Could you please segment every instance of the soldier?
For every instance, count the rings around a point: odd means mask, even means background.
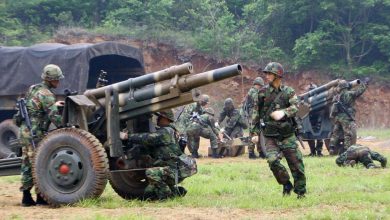
[[[298,110],[298,99],[293,89],[282,84],[282,79],[284,72],[282,65],[276,62],[272,62],[267,64],[263,70],[269,83],[259,91],[258,102],[258,109],[257,114],[254,119],[258,121],[263,118],[265,124],[264,131],[264,135],[266,139],[266,151],[267,161],[271,170],[279,184],[283,185],[283,195],[290,195],[291,190],[294,188],[294,192],[298,195],[298,198],[303,198],[306,192],[306,180],[302,155],[298,148],[296,143],[297,139],[294,133],[294,125],[292,120]],[[280,163],[282,153],[287,161],[292,175],[294,179],[294,187],[292,184],[286,168]]]
[[[190,104],[184,107],[177,120],[175,124],[175,126],[178,130],[180,134],[181,135],[186,134],[186,130],[190,123],[191,123],[190,119],[194,113],[196,113],[200,115],[204,113],[204,109],[206,108],[209,103],[209,96],[205,94],[202,94],[197,102],[193,103]],[[193,153],[193,149],[190,148],[190,145],[187,145],[189,150],[191,154]],[[188,139],[188,137],[184,137],[184,139]]]
[[[246,112],[249,123],[249,127],[250,131],[249,130],[250,139],[251,139],[255,136],[262,137],[260,134],[260,123],[254,123],[253,118],[256,114],[255,112],[257,109],[258,102],[257,104],[258,99],[257,99],[259,91],[263,86],[264,88],[264,82],[262,78],[258,77],[253,81],[253,85],[248,92],[244,105],[244,112],[245,114]],[[249,152],[248,157],[251,159],[256,159],[256,156],[254,151],[256,144],[250,141],[248,145],[248,150]],[[264,158],[265,158],[265,154],[258,143],[257,148],[258,153],[259,151],[259,157]]]
[[[344,149],[342,149],[340,153],[341,153],[348,149],[351,145],[356,143],[356,133],[355,112],[356,114],[355,106],[355,102],[358,97],[362,95],[367,88],[369,80],[368,77],[365,81],[352,90],[351,85],[346,81],[344,80],[340,82],[337,88],[339,94],[334,97],[332,101],[333,102],[330,113],[330,118],[334,119],[334,125],[331,137],[329,149],[331,155],[334,155],[335,147],[339,141],[340,133],[343,132],[344,134]]]
[[[307,141],[309,145],[310,149],[310,153],[309,156],[316,156],[320,157],[323,156],[322,151],[323,146],[324,142],[322,139],[319,139],[315,140],[309,140]],[[322,116],[324,112],[323,110],[319,110],[321,111],[311,112],[310,111],[309,118],[310,122],[314,132],[316,132],[321,129]],[[317,85],[311,82],[308,88],[308,91],[312,90],[318,87],[317,86]]]
[[[57,127],[61,126],[62,118],[59,112],[58,106],[63,106],[63,101],[56,102],[56,98],[51,89],[59,87],[59,80],[65,78],[61,70],[57,65],[50,64],[44,67],[41,77],[43,82],[31,86],[25,96],[26,100],[26,105],[31,122],[32,128],[32,133],[35,135],[34,140],[41,140],[48,129],[48,127],[52,122]],[[34,153],[32,148],[30,132],[24,122],[20,127],[20,138],[22,145],[22,157],[21,174],[22,176],[20,189],[23,193],[22,206],[45,205],[47,204],[40,195],[38,192],[36,202],[32,198],[30,191],[33,186],[33,181],[31,169],[31,163],[30,159],[32,159]]]
[[[373,161],[374,160],[379,161],[381,164],[381,168],[385,168],[387,164],[387,159],[383,156],[375,151],[371,151],[368,147],[362,145],[356,144],[355,145],[351,145],[346,151],[338,156],[336,160],[336,164],[339,166],[344,166],[348,165],[353,166],[357,163],[362,163],[366,168],[370,169],[375,168],[379,168],[379,166],[375,165]]]
[[[196,173],[196,161],[182,153],[177,142],[175,135],[175,131],[171,126],[171,124],[174,120],[174,116],[172,110],[158,112],[157,124],[159,127],[155,133],[147,133],[129,134],[128,137],[129,142],[133,144],[139,144],[148,149],[151,154],[150,156],[154,159],[153,167],[147,169],[145,173],[148,184],[145,190],[145,195],[147,198],[163,200],[174,196],[184,196],[187,192],[185,188],[177,185],[180,182],[186,178]]]
[[[200,137],[210,139],[210,143],[212,151],[212,158],[220,158],[220,155],[217,154],[217,152],[219,137],[218,139],[219,132],[215,126],[214,113],[213,109],[207,107],[202,115],[194,115],[191,119],[191,124],[187,127],[186,132],[187,132],[189,149],[192,149],[192,157],[199,158],[198,149],[199,149]]]
[[[227,139],[226,135],[233,139],[234,138],[243,136],[243,129],[249,128],[248,127],[248,126],[241,115],[239,110],[235,109],[233,101],[231,98],[227,98],[224,103],[224,107],[221,113],[220,114],[217,125],[219,126],[219,124],[223,122],[226,117],[228,118],[226,122],[226,126],[224,128],[224,135]]]

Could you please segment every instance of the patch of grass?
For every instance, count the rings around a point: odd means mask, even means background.
[[[357,132],[358,136],[363,137],[371,136],[375,137],[380,140],[383,140],[390,139],[390,128],[383,129],[365,128],[359,128]]]

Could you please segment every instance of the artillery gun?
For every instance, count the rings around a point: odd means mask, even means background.
[[[325,139],[325,144],[328,149],[329,141],[333,127],[330,116],[330,110],[332,103],[333,98],[338,94],[337,87],[344,80],[338,79],[329,82],[325,84],[300,95],[298,97],[300,103],[299,108],[297,115],[301,131],[302,139],[305,140],[310,140]],[[351,88],[357,86],[362,82],[358,79],[355,80],[351,81],[350,80],[349,84]],[[316,117],[309,117],[315,115]],[[315,118],[315,121],[311,120]],[[355,136],[356,139],[356,133]]]
[[[85,91],[83,95],[71,95],[66,98],[63,113],[63,127],[48,132],[46,136],[39,142],[33,161],[33,178],[37,190],[48,203],[53,205],[70,204],[86,198],[98,198],[104,190],[108,180],[116,193],[125,199],[129,199],[142,197],[147,183],[145,179],[145,168],[150,166],[148,157],[134,157],[131,146],[120,139],[120,131],[125,129],[132,133],[155,131],[152,122],[152,113],[197,101],[199,93],[195,92],[196,88],[241,74],[242,68],[237,64],[193,75],[193,70],[191,62],[171,67],[167,69],[130,79],[110,85]],[[19,174],[20,158],[0,160],[0,175],[14,175]]]

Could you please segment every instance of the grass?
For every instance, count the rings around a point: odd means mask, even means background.
[[[362,137],[372,136],[378,138],[380,140],[389,139],[390,135],[390,128],[382,129],[375,129],[369,128],[371,129],[366,129],[360,128],[362,129],[358,129],[357,134]]]
[[[361,166],[356,167],[338,168],[334,162],[335,157],[313,158],[304,157],[306,169],[308,194],[306,198],[302,200],[296,199],[295,195],[288,197],[281,197],[281,187],[276,182],[265,160],[248,161],[240,159],[236,162],[222,163],[213,163],[209,161],[199,161],[199,173],[192,177],[185,180],[182,185],[188,189],[186,197],[173,199],[163,202],[127,201],[120,199],[109,186],[100,199],[82,201],[76,206],[112,209],[122,207],[152,207],[171,208],[175,207],[184,208],[208,208],[231,209],[242,209],[251,212],[261,211],[268,213],[289,213],[287,217],[280,216],[281,219],[390,219],[390,172],[386,169],[368,170]],[[385,154],[389,158],[389,153]]]

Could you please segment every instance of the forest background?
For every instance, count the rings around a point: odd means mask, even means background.
[[[28,46],[32,44],[42,42],[63,31],[74,31],[122,36],[148,41],[167,43],[181,49],[192,49],[215,59],[264,66],[267,62],[276,60],[284,64],[287,69],[293,71],[317,70],[346,78],[372,76],[390,82],[390,0],[276,0],[270,1],[260,0],[96,0],[0,0],[0,46]]]

